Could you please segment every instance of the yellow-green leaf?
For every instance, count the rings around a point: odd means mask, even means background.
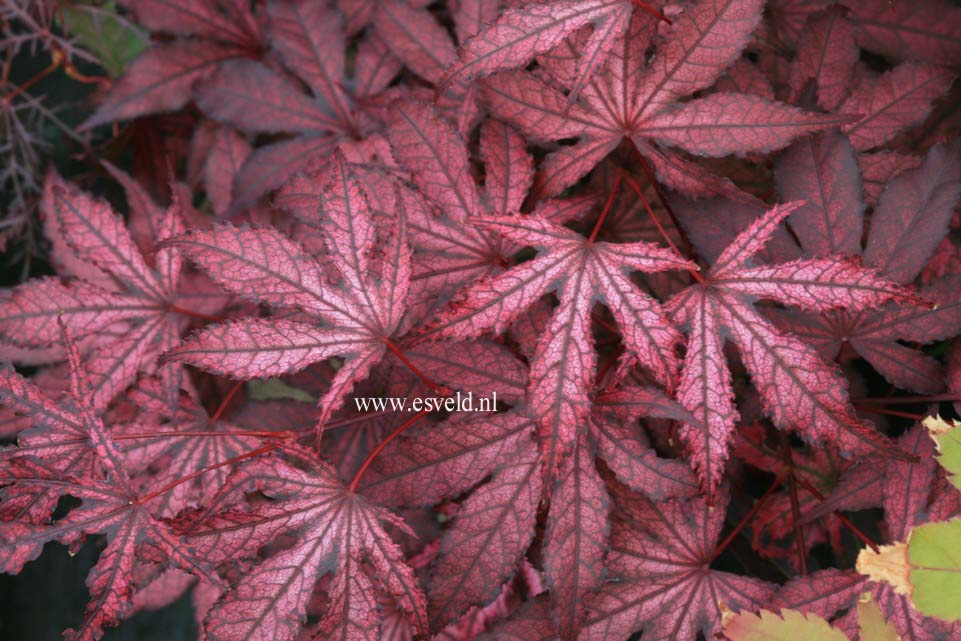
[[[949,480],[961,491],[961,422],[954,421],[950,422],[938,416],[936,417],[929,417],[924,420],[924,425],[929,431],[936,444],[938,452],[937,459],[946,472]]]
[[[961,621],[961,518],[946,522],[926,524],[913,529],[908,540],[908,561],[910,568],[909,580],[912,587],[912,601],[921,613],[950,621]]]
[[[724,625],[724,634],[732,641],[849,641],[848,637],[841,631],[831,626],[826,620],[813,614],[806,614],[792,610],[782,610],[780,615],[762,609],[758,615],[747,612],[725,616]]]
[[[864,593],[861,598],[857,607],[860,632],[859,641],[901,641],[901,637],[890,623],[885,620],[879,608],[869,593]]]
[[[314,403],[318,400],[306,392],[300,389],[294,387],[277,378],[262,380],[254,380],[248,381],[247,385],[248,393],[251,399],[264,401],[264,400],[287,399],[310,403]]]

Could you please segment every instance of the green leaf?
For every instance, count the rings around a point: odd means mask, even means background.
[[[247,388],[250,398],[254,400],[262,400],[287,399],[310,403],[316,403],[317,399],[306,392],[290,385],[278,378],[273,378],[264,380],[252,380],[247,382]]]
[[[908,562],[910,567],[909,580],[912,587],[912,600],[918,610],[924,614],[948,621],[961,621],[961,519],[953,519],[947,522],[926,524],[913,529],[908,540]]]
[[[939,416],[937,417],[929,417],[924,420],[924,425],[929,431],[932,438],[935,442],[938,450],[937,460],[945,470],[949,480],[961,491],[961,422],[949,422]]]
[[[901,637],[890,623],[885,620],[879,608],[869,593],[865,593],[861,597],[857,607],[860,632],[859,641],[901,641]]]
[[[733,615],[726,613],[724,617],[724,634],[732,641],[809,641],[813,640],[824,641],[849,641],[848,637],[841,631],[831,626],[826,620],[813,614],[806,614],[792,610],[782,610],[779,616],[771,611],[761,610],[759,616],[748,612]]]
[[[97,6],[80,3],[65,3],[61,8],[62,25],[65,32],[74,38],[78,44],[97,56],[101,65],[110,77],[115,78],[122,75],[128,64],[142,53],[147,45],[147,37],[129,21],[118,15],[114,1]]]

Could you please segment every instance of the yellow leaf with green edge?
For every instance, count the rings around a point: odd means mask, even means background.
[[[949,621],[961,621],[961,519],[954,519],[947,522],[926,524],[913,529],[908,539],[908,562],[910,566],[909,580],[912,587],[912,601],[921,613]]]
[[[315,403],[317,399],[303,390],[294,387],[277,378],[263,380],[254,380],[248,381],[247,386],[248,393],[251,399],[263,401],[281,399],[286,399],[310,403]]]
[[[947,473],[948,479],[961,491],[961,422],[954,421],[950,422],[938,416],[936,417],[929,417],[924,420],[924,425],[929,431],[931,436],[935,442],[938,450],[937,460]]]
[[[826,620],[813,614],[806,614],[792,610],[782,610],[780,615],[762,609],[758,615],[747,612],[737,614],[725,613],[723,628],[725,635],[732,641],[850,641],[843,632],[831,626]]]
[[[857,607],[860,634],[859,641],[901,641],[901,637],[890,623],[885,620],[879,608],[869,593],[865,593],[861,597]]]
[[[63,30],[74,38],[80,46],[96,55],[101,65],[110,77],[116,78],[122,75],[128,64],[143,52],[148,42],[147,36],[127,20],[118,15],[113,1],[97,5],[75,2],[62,4],[60,11]]]

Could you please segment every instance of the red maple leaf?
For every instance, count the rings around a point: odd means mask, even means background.
[[[139,373],[155,373],[158,354],[177,345],[191,318],[208,318],[224,301],[183,272],[183,260],[175,249],[158,250],[149,263],[118,215],[105,201],[95,199],[52,174],[48,176],[45,192],[46,233],[53,246],[53,257],[65,279],[52,277],[33,279],[15,289],[11,297],[0,305],[0,334],[7,342],[30,348],[48,348],[60,342],[60,319],[72,334],[83,339],[93,382],[93,402],[101,409],[134,381]],[[181,192],[154,223],[157,231],[153,243],[184,231],[182,212],[187,195]],[[158,368],[170,403],[176,405],[182,382],[182,370],[177,364]]]
[[[620,492],[615,494],[617,507],[611,533],[611,550],[607,565],[613,579],[587,601],[587,616],[580,638],[596,641],[624,640],[639,631],[653,639],[666,640],[695,639],[700,634],[709,639],[720,628],[720,603],[733,610],[754,610],[766,603],[775,587],[759,580],[712,569],[711,565],[723,523],[726,504],[711,506],[704,500],[654,502],[636,495]],[[559,638],[546,601],[542,599],[529,603],[491,633],[494,638],[551,640]]]
[[[739,55],[760,18],[761,2],[701,2],[691,7],[674,25],[672,37],[660,45],[651,63],[646,63],[646,50],[653,41],[657,18],[635,11],[628,31],[613,45],[607,62],[584,88],[581,101],[571,105],[559,87],[570,87],[569,55],[576,55],[581,45],[576,39],[562,42],[557,60],[548,60],[541,75],[523,71],[501,73],[481,83],[494,114],[511,122],[534,141],[549,142],[578,138],[577,144],[561,147],[549,155],[541,165],[535,188],[537,196],[554,196],[577,181],[627,138],[669,187],[698,196],[727,192],[730,186],[670,148],[676,147],[697,155],[718,156],[772,151],[785,146],[797,136],[851,121],[847,116],[813,114],[752,94],[716,93],[682,102],[678,100],[711,86],[725,68]]]
[[[628,273],[636,270],[650,272],[672,269],[695,268],[690,262],[677,257],[671,251],[646,242],[619,244],[595,241],[596,231],[587,238],[535,214],[527,216],[478,216],[473,219],[478,225],[499,232],[517,244],[538,247],[538,257],[468,289],[462,299],[456,300],[433,321],[427,331],[435,337],[473,338],[488,330],[500,333],[526,308],[551,291],[556,289],[561,302],[544,334],[540,338],[531,363],[530,404],[538,419],[539,440],[546,474],[553,477],[573,448],[590,412],[589,394],[597,361],[590,333],[591,309],[596,298],[602,299],[617,321],[631,358],[644,365],[661,381],[672,386],[678,362],[674,353],[677,335],[664,316],[658,303],[631,283]]]
[[[320,425],[340,406],[356,381],[362,379],[383,356],[403,316],[406,293],[410,280],[410,255],[403,216],[399,216],[381,255],[371,256],[377,232],[365,197],[342,154],[336,153],[328,173],[324,193],[323,242],[334,261],[337,285],[331,284],[332,274],[297,243],[272,228],[251,229],[223,223],[208,230],[193,230],[166,243],[192,259],[212,279],[234,293],[277,307],[297,310],[290,318],[246,319],[206,327],[167,354],[168,361],[189,363],[209,371],[239,379],[272,377],[301,370],[311,364],[337,356],[347,357],[320,403]]]
[[[57,541],[76,547],[87,534],[105,533],[109,542],[87,578],[91,599],[83,625],[66,633],[68,638],[78,641],[94,641],[102,636],[104,627],[115,625],[128,613],[136,586],[131,576],[136,563],[162,564],[184,569],[219,585],[219,579],[199,557],[195,556],[171,528],[154,517],[150,504],[157,496],[152,493],[138,494],[122,455],[92,406],[93,390],[75,346],[68,341],[66,349],[70,365],[71,386],[69,400],[74,407],[57,418],[59,424],[67,414],[72,428],[86,436],[87,462],[81,465],[75,457],[52,467],[38,459],[36,450],[31,449],[0,464],[4,520],[0,525],[0,549],[4,561],[0,565],[4,572],[18,573],[26,563],[38,557],[47,541]],[[19,380],[5,376],[2,395],[15,399],[20,407],[40,399]],[[82,503],[54,521],[51,514],[57,499],[68,494]],[[41,421],[51,420],[54,410],[47,400]],[[46,451],[43,458],[52,458],[53,452]]]
[[[815,346],[825,358],[835,359],[844,344],[866,360],[893,385],[921,393],[937,393],[945,387],[940,364],[932,357],[897,341],[908,341],[925,344],[951,336],[961,324],[961,302],[955,277],[952,273],[920,289],[921,295],[937,305],[905,305],[892,302],[878,311],[854,313],[847,311],[829,312],[820,315],[803,312],[774,312],[774,319]],[[920,167],[902,173],[886,185],[873,211],[866,247],[863,251],[865,264],[875,266],[884,277],[899,283],[910,283],[917,277],[947,231],[952,211],[961,198],[961,172],[957,150],[937,146],[930,151]],[[841,134],[826,134],[801,142],[787,151],[779,161],[778,177],[781,192],[787,199],[804,193],[813,195],[807,204],[793,213],[789,222],[806,253],[819,256],[839,254],[854,256],[862,254],[861,242],[865,204],[861,193],[861,181],[851,146]]]
[[[688,329],[688,345],[677,398],[698,420],[681,428],[681,433],[688,446],[693,464],[706,490],[713,492],[720,483],[738,416],[733,400],[733,383],[722,347],[728,335],[735,344],[770,417],[781,429],[794,429],[813,442],[828,442],[849,454],[892,450],[890,443],[856,415],[848,400],[845,382],[837,367],[825,361],[813,348],[789,332],[781,331],[753,307],[760,298],[812,310],[828,310],[841,307],[855,311],[876,307],[889,300],[916,301],[908,291],[882,278],[879,272],[842,259],[804,259],[775,264],[752,264],[752,257],[761,250],[784,219],[801,204],[774,207],[737,236],[718,257],[703,280],[673,297],[668,306],[676,322]]]
[[[244,492],[259,491],[272,500],[244,508],[242,504],[189,525],[187,538],[191,545],[213,564],[254,555],[259,548],[284,535],[295,535],[295,542],[258,564],[214,604],[204,624],[211,640],[289,641],[295,637],[318,579],[332,570],[334,575],[329,588],[330,601],[320,629],[330,638],[376,638],[381,623],[376,595],[383,594],[400,609],[418,634],[426,633],[426,601],[400,548],[391,540],[384,527],[392,526],[411,533],[400,518],[370,503],[344,486],[329,467],[319,462],[309,471],[300,470],[278,459],[264,459],[240,468],[221,497],[222,502],[232,495],[239,500]]]

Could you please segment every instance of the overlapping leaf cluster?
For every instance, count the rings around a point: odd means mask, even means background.
[[[16,573],[51,540],[76,548],[94,534],[107,543],[88,579],[93,601],[70,638],[93,640],[147,603],[166,603],[193,588],[202,638],[218,641],[320,639],[545,639],[693,641],[719,634],[724,612],[789,609],[830,619],[849,631],[860,593],[871,592],[883,619],[906,641],[948,639],[960,631],[912,610],[904,597],[847,569],[860,545],[903,538],[913,525],[961,512],[923,429],[900,424],[884,406],[904,391],[932,403],[954,400],[960,387],[961,280],[956,211],[961,195],[956,70],[961,64],[961,8],[935,0],[904,3],[877,1],[693,0],[668,4],[622,0],[506,1],[126,0],[119,3],[155,35],[153,45],[103,97],[87,128],[182,109],[196,125],[167,166],[187,168],[164,196],[109,163],[104,168],[126,190],[127,221],[107,202],[49,173],[42,212],[57,275],[30,280],[0,296],[0,352],[35,375],[0,374],[6,447],[0,453],[0,568]],[[361,411],[355,398],[449,396],[469,393],[499,399],[493,413]]]

